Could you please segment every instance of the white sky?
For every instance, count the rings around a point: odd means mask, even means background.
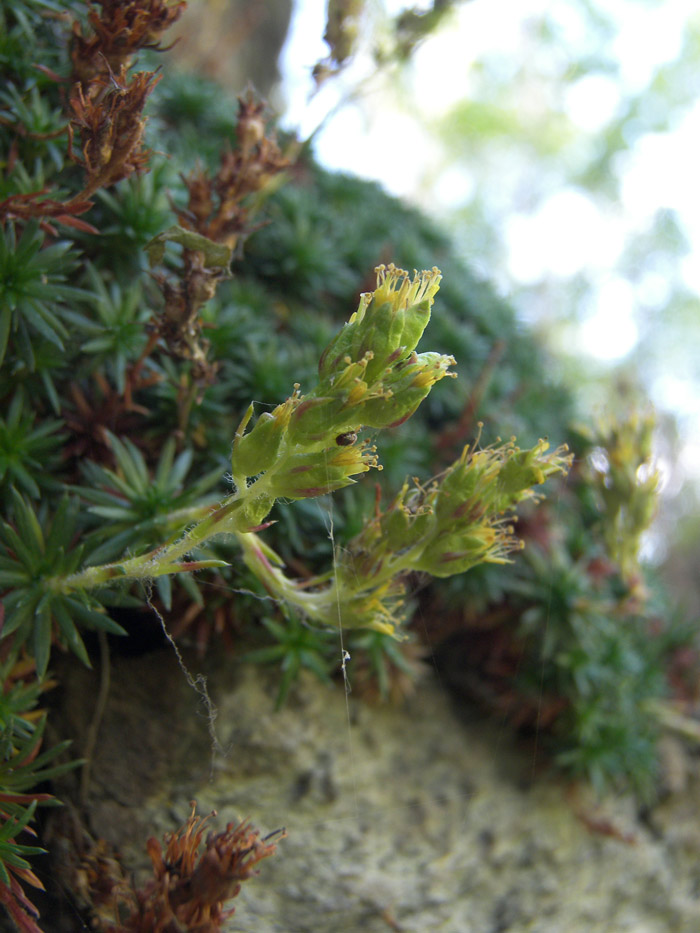
[[[532,284],[546,277],[567,277],[583,271],[600,283],[597,302],[580,329],[581,348],[602,359],[619,360],[634,347],[637,337],[634,290],[612,271],[629,234],[645,229],[659,208],[677,210],[692,249],[682,268],[688,286],[700,292],[700,186],[697,179],[700,160],[700,101],[672,134],[647,134],[624,159],[620,202],[613,213],[601,211],[585,193],[568,187],[553,194],[533,213],[514,214],[504,235],[508,253],[508,275],[514,286]],[[383,108],[380,94],[365,104],[347,104],[330,117],[317,136],[315,150],[321,164],[380,181],[390,193],[417,200],[419,186],[441,161],[441,152],[425,127],[424,118],[434,118],[468,95],[474,59],[490,52],[517,52],[523,43],[522,19],[547,9],[574,42],[586,41],[586,25],[573,4],[535,0],[519,5],[520,17],[511,0],[474,0],[457,8],[457,22],[419,47],[414,57],[411,109]],[[616,13],[620,31],[615,43],[624,91],[641,91],[659,65],[677,58],[689,17],[700,16],[698,0],[664,0],[653,5],[627,0],[606,0],[605,9]],[[284,121],[307,136],[372,66],[362,58],[338,81],[331,81],[310,101],[311,67],[328,53],[323,38],[326,0],[298,0],[282,64],[289,101]],[[594,131],[607,123],[621,99],[621,87],[610,78],[591,74],[572,86],[566,94],[567,115],[585,130]],[[456,165],[439,176],[431,191],[433,214],[469,198],[474,181]],[[663,283],[650,280],[648,285],[663,298]],[[390,1],[393,12],[410,4]]]

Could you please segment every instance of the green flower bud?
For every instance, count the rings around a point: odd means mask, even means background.
[[[415,389],[404,392],[401,396],[388,395],[384,398],[376,398],[366,404],[363,409],[363,421],[366,426],[376,429],[399,426],[412,416],[421,402],[427,395],[429,390]]]
[[[445,355],[435,352],[426,352],[419,354],[415,354],[411,361],[412,369],[407,371],[411,373],[411,387],[429,388],[446,376],[455,378],[456,374],[448,372],[448,368],[456,363],[454,357]],[[393,388],[390,382],[389,387]]]
[[[344,420],[341,412],[343,405],[342,400],[330,397],[317,397],[309,396],[302,399],[295,409],[290,419],[288,437],[291,444],[300,444],[307,445],[322,441],[330,434],[335,433],[335,425]]]
[[[404,601],[402,597],[405,590],[400,580],[392,579],[350,598],[343,599],[338,608],[334,607],[335,612],[340,612],[340,619],[343,629],[363,628],[373,630],[388,635],[395,635],[396,626],[402,622]]]
[[[435,522],[433,507],[433,501],[437,487],[433,486],[426,492],[419,488],[412,488],[405,482],[402,488],[387,510],[371,523],[376,526],[375,533],[387,553],[396,552],[413,547],[422,539],[427,539]]]
[[[342,397],[346,402],[357,385],[362,384],[365,391],[367,387],[366,373],[367,365],[373,356],[372,351],[368,351],[361,358],[354,362],[348,354],[343,360],[343,366],[338,368],[336,372],[328,381],[328,387],[323,390],[338,397]]]
[[[402,343],[410,350],[415,349],[429,322],[431,314],[432,298],[428,299],[424,299],[411,305],[406,309],[402,338]]]
[[[504,507],[520,499],[524,491],[535,485],[539,485],[545,482],[546,477],[545,468],[541,455],[548,449],[549,445],[546,441],[540,440],[537,445],[530,450],[522,450],[514,449],[510,455],[503,464],[498,474],[498,486],[499,492],[504,498]]]
[[[461,458],[447,470],[440,487],[440,495],[437,499],[436,510],[438,520],[441,524],[450,525],[458,521],[463,527],[479,519],[493,501],[495,488],[495,480],[498,473],[498,464],[485,455],[491,452],[473,452],[469,459]]]
[[[284,418],[275,417],[274,413],[262,413],[253,429],[235,444],[232,456],[232,468],[234,475],[252,476],[268,469],[276,460],[285,429]]]
[[[362,293],[358,308],[331,341],[322,353],[319,363],[319,376],[321,380],[329,378],[344,367],[346,357],[350,357],[352,363],[351,351],[356,335],[357,328],[364,318],[365,311],[372,297],[372,293]]]
[[[341,488],[354,482],[351,476],[379,466],[374,447],[364,444],[359,446],[340,446],[313,453],[301,453],[287,457],[278,475],[272,477],[269,487],[273,496],[294,499],[317,497]]]
[[[289,423],[290,417],[298,402],[299,396],[299,386],[296,384],[292,396],[270,413],[262,413],[254,427],[248,434],[243,434],[253,414],[252,402],[239,425],[234,440],[232,455],[232,470],[234,477],[243,477],[256,475],[270,468],[277,460],[282,440]]]
[[[291,417],[288,436],[291,443],[302,445],[316,444],[325,440],[329,442],[340,433],[357,431],[361,427],[364,401],[377,395],[377,391],[370,388],[364,378],[367,366],[373,355],[369,351],[363,359],[352,363],[349,356],[345,357],[342,368],[338,367],[334,374],[307,396],[301,398]]]
[[[481,563],[507,563],[509,554],[521,546],[512,535],[512,528],[504,528],[502,524],[485,522],[472,526],[466,533],[442,534],[436,535],[414,564],[415,568],[437,577],[445,577],[464,572]]]
[[[365,378],[370,385],[381,379],[387,367],[406,358],[415,348],[430,318],[430,310],[442,276],[436,268],[429,272],[415,273],[412,280],[405,271],[392,266],[377,266],[377,287],[373,293],[363,295],[357,310],[323,353],[319,366],[319,374],[322,380],[328,379],[341,369],[347,356],[352,363],[361,360],[372,353]]]
[[[366,380],[371,383],[381,378],[383,372],[393,356],[396,360],[407,357],[410,351],[402,342],[405,319],[404,308],[395,309],[390,302],[376,308],[373,302],[366,316],[365,325],[356,333],[356,345],[351,348],[351,352],[361,358],[370,353],[371,361],[367,368]]]
[[[412,353],[408,359],[401,362],[388,373],[382,384],[384,394],[368,400],[362,410],[362,418],[365,425],[376,428],[393,427],[398,426],[409,418],[428,394],[435,383],[445,377],[455,375],[447,371],[454,362],[453,357],[431,352],[420,354]]]

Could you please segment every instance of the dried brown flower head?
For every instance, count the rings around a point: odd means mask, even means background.
[[[235,908],[225,909],[225,903],[239,893],[242,882],[257,874],[256,863],[275,853],[276,845],[268,841],[270,836],[260,839],[260,834],[247,821],[237,824],[229,823],[221,833],[209,832],[204,842],[204,852],[199,853],[209,817],[197,817],[194,802],[190,817],[181,829],[164,837],[165,848],[154,838],[148,839],[147,848],[153,865],[154,877],[142,891],[137,892],[138,908],[124,925],[110,928],[109,933],[168,933],[172,930],[195,930],[199,933],[218,933],[224,921],[234,913]],[[282,838],[284,830],[271,835]]]
[[[94,79],[109,71],[120,72],[122,67],[131,67],[133,54],[143,48],[159,48],[162,35],[181,15],[187,3],[181,0],[99,0],[100,12],[91,4],[88,15],[89,32],[85,36],[79,23],[74,23],[71,56],[74,70],[73,81],[87,88],[92,86]]]
[[[83,200],[101,187],[105,187],[146,169],[150,152],[141,148],[145,122],[142,113],[146,100],[160,78],[151,72],[137,72],[131,78],[127,77],[126,66],[122,65],[119,74],[97,75],[87,92],[81,83],[76,84],[70,100],[71,120],[69,131],[71,144],[75,131],[79,131],[81,139],[82,163],[86,172],[86,184],[81,196]],[[74,161],[79,161],[71,150],[70,154]]]
[[[267,135],[264,114],[265,104],[249,92],[239,99],[236,146],[223,151],[218,172],[212,177],[200,166],[183,179],[189,191],[187,208],[174,208],[180,224],[170,238],[184,246],[178,278],[172,280],[161,274],[155,276],[164,296],[164,307],[152,324],[171,355],[193,362],[192,375],[195,384],[205,384],[214,380],[216,369],[207,359],[208,342],[202,337],[200,310],[215,294],[220,280],[229,276],[228,263],[252,230],[250,216],[258,204],[252,202],[290,164],[273,135]],[[225,264],[212,263],[211,244],[219,244],[229,252]]]
[[[266,133],[265,104],[249,91],[238,99],[239,107],[236,129],[237,143],[234,148],[228,148],[222,152],[219,170],[212,179],[201,167],[184,179],[190,194],[187,208],[177,212],[182,227],[198,232],[217,243],[223,243],[235,251],[241,238],[249,231],[250,197],[260,192],[290,164],[274,137]]]

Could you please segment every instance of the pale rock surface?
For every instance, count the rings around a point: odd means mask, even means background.
[[[427,678],[403,708],[375,707],[308,678],[295,687],[284,709],[275,713],[276,680],[270,672],[223,660],[207,673],[209,691],[218,711],[215,728],[221,751],[213,751],[204,704],[185,679],[170,651],[157,651],[136,659],[113,658],[110,698],[92,768],[89,800],[93,830],[121,848],[126,866],[138,873],[148,866],[144,840],[182,825],[195,798],[200,814],[216,808],[215,828],[247,817],[265,833],[285,825],[289,836],[279,844],[277,855],[261,863],[259,877],[243,885],[229,930],[244,933],[499,933],[696,933],[700,928],[700,782],[691,768],[684,787],[640,817],[633,800],[622,797],[599,805],[579,791],[575,802],[565,786],[533,767],[533,747],[518,745],[507,729],[450,700],[436,679]],[[93,709],[97,674],[73,667],[62,699],[62,729],[76,736],[78,749]],[[588,830],[575,810],[612,825],[628,842]]]

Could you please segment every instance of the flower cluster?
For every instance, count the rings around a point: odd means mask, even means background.
[[[236,492],[194,524],[180,539],[140,556],[107,565],[90,567],[70,577],[50,580],[50,589],[57,598],[116,579],[153,577],[225,564],[218,560],[183,561],[185,555],[220,533],[236,533],[247,564],[274,596],[316,622],[327,624],[339,614],[343,626],[393,634],[403,612],[403,574],[421,570],[439,577],[463,572],[480,563],[502,563],[517,545],[506,514],[552,474],[566,471],[570,462],[563,447],[547,456],[547,442],[541,441],[530,450],[520,450],[514,442],[483,450],[464,450],[461,457],[426,488],[404,486],[388,510],[368,523],[338,561],[333,583],[304,591],[284,575],[280,558],[256,537],[276,500],[315,498],[354,483],[354,476],[379,466],[376,449],[369,441],[357,443],[359,432],[367,426],[377,429],[398,425],[410,417],[435,382],[448,375],[454,358],[436,353],[416,353],[416,347],[429,320],[432,303],[440,281],[439,269],[410,275],[394,266],[379,266],[376,291],[362,295],[358,309],[326,347],[319,364],[319,383],[305,396],[296,385],[293,394],[271,412],[261,414],[251,431],[245,432],[254,412],[251,403],[240,424],[233,443],[232,472]]]
[[[368,579],[385,576],[387,566],[404,567],[442,577],[461,573],[480,563],[506,563],[510,553],[522,546],[514,534],[509,513],[523,499],[534,497],[533,485],[542,484],[550,476],[567,470],[572,460],[563,446],[547,456],[548,444],[541,439],[532,449],[522,451],[512,442],[480,450],[465,448],[460,458],[425,488],[417,484],[412,488],[406,483],[387,509],[371,520],[349,546],[346,573]]]
[[[633,414],[629,418],[601,426],[596,439],[597,443],[589,459],[596,488],[603,505],[602,515],[604,537],[610,559],[619,564],[625,577],[632,578],[638,571],[638,558],[641,534],[648,528],[656,512],[659,475],[652,462],[652,444],[654,428],[654,417]]]
[[[246,822],[230,824],[220,833],[209,832],[204,841],[204,851],[200,852],[209,817],[197,817],[194,802],[190,817],[181,829],[165,836],[165,849],[153,836],[146,845],[153,865],[154,879],[135,894],[138,906],[127,921],[108,928],[107,933],[167,933],[172,930],[196,930],[200,933],[219,933],[224,922],[233,915],[235,908],[225,908],[225,903],[238,895],[242,883],[258,873],[256,867],[259,862],[275,853],[276,845],[268,840],[274,836],[279,839],[285,835],[284,829],[262,839],[259,832]]]
[[[76,84],[70,100],[71,120],[69,127],[70,140],[77,130],[81,138],[82,164],[86,174],[85,186],[79,197],[83,201],[100,188],[109,186],[135,173],[142,173],[147,166],[150,153],[141,146],[146,121],[142,114],[146,100],[159,78],[155,73],[139,72],[128,78],[126,66],[122,65],[118,73],[110,72],[97,74],[87,88],[80,82]],[[71,148],[70,156],[78,161]]]
[[[190,195],[187,208],[176,209],[181,226],[200,234],[217,243],[224,243],[233,251],[238,247],[242,236],[249,232],[250,198],[268,186],[273,179],[289,166],[289,161],[280,149],[275,137],[267,131],[264,104],[251,91],[238,98],[238,112],[236,124],[236,147],[227,146],[221,154],[219,171],[213,177],[201,166],[183,179]]]
[[[186,5],[184,0],[128,0],[101,0],[99,11],[91,5],[87,17],[88,27],[85,33],[77,20],[73,23],[71,88],[67,100],[68,124],[48,133],[29,133],[20,123],[14,126],[16,134],[46,139],[68,134],[68,158],[82,166],[85,172],[83,189],[65,202],[48,196],[52,190],[48,185],[29,192],[14,193],[0,202],[0,221],[15,220],[22,222],[38,217],[44,231],[56,236],[56,230],[50,220],[89,233],[98,233],[92,225],[77,218],[93,207],[90,197],[98,190],[146,170],[150,154],[142,145],[146,121],[142,114],[146,101],[159,79],[155,72],[140,72],[128,76],[134,54],[141,48],[159,48],[160,39],[167,28],[179,18]],[[80,139],[80,157],[74,151],[73,144],[76,133]],[[55,81],[65,80],[52,72],[46,71]],[[8,165],[13,169],[16,156],[11,156]]]
[[[217,369],[207,359],[208,342],[202,338],[200,313],[204,305],[213,298],[221,280],[230,276],[229,267],[235,251],[240,249],[252,229],[251,216],[263,193],[289,164],[273,136],[266,132],[263,103],[250,92],[238,99],[238,116],[236,126],[236,146],[223,148],[218,172],[213,176],[201,165],[183,179],[189,194],[187,207],[175,208],[179,224],[155,238],[148,250],[152,266],[162,258],[167,240],[183,246],[177,278],[158,273],[154,275],[163,293],[164,307],[152,322],[154,336],[161,338],[169,354],[177,358],[192,361],[194,382],[211,382]]]
[[[448,375],[454,358],[436,353],[415,353],[415,348],[430,318],[431,307],[441,279],[438,269],[411,276],[393,266],[377,268],[377,289],[362,296],[359,307],[327,347],[319,363],[319,383],[310,393],[301,396],[298,385],[290,398],[270,412],[262,414],[250,432],[244,433],[253,411],[249,409],[237,433],[232,458],[233,477],[239,488],[246,488],[246,477],[267,473],[256,481],[267,496],[297,498],[322,495],[348,484],[352,476],[378,466],[374,447],[366,442],[355,446],[359,432],[366,427],[378,429],[395,426],[408,419],[436,382]]]
[[[331,583],[320,581],[317,589],[307,586],[302,591],[283,574],[280,557],[250,534],[239,535],[247,564],[265,584],[268,591],[318,624],[340,621],[344,628],[367,628],[386,635],[395,635],[404,615],[404,577],[411,572],[425,572],[437,577],[447,577],[464,572],[482,563],[506,563],[510,554],[522,546],[512,528],[513,510],[523,500],[537,498],[533,487],[569,469],[572,460],[565,446],[547,454],[548,443],[542,439],[531,450],[520,450],[513,441],[484,449],[464,449],[460,458],[427,486],[405,484],[386,510],[377,513],[339,554]]]
[[[187,4],[180,0],[99,0],[99,11],[94,7],[90,8],[87,17],[89,28],[85,34],[78,22],[74,23],[71,56],[73,67],[73,81],[87,87],[107,71],[118,72],[124,67],[131,67],[133,55],[141,48],[159,48],[163,34],[181,15]]]
[[[127,0],[126,4],[113,0],[102,0],[100,12],[91,7],[88,16],[89,27],[86,36],[77,21],[74,26],[71,56],[73,67],[72,88],[69,100],[70,122],[68,130],[71,142],[76,131],[80,134],[83,166],[86,174],[85,185],[77,199],[84,201],[99,188],[109,186],[146,168],[150,154],[141,147],[145,123],[143,112],[146,100],[159,79],[154,72],[140,72],[128,77],[134,53],[143,48],[158,48],[163,32],[179,18],[185,6],[184,2],[170,3],[166,0]],[[70,146],[68,155],[78,162]]]

